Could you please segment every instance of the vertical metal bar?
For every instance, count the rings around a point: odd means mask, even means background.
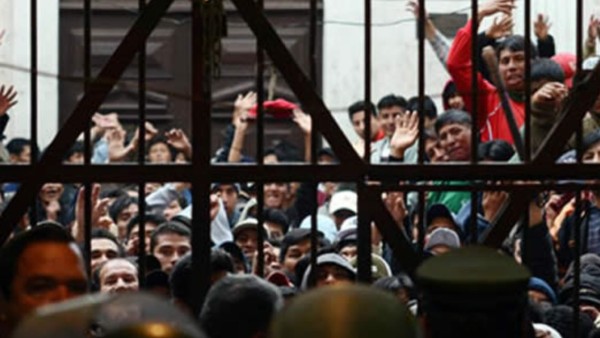
[[[477,244],[479,237],[477,223],[478,225],[479,201],[479,196],[478,191],[471,191],[470,198],[471,202],[469,222],[469,238],[466,240],[471,244]]]
[[[471,57],[472,61],[471,66],[472,77],[471,88],[472,111],[470,113],[472,121],[471,138],[471,163],[476,165],[478,160],[477,153],[479,141],[478,108],[478,66],[479,60],[477,40],[478,30],[478,5],[477,0],[471,0],[472,12],[471,14],[472,18],[471,34],[472,38],[471,45],[472,53]]]
[[[317,0],[310,0],[309,9],[310,12],[309,17],[310,22],[309,27],[309,74],[312,81],[313,87],[317,88],[317,23]]]
[[[92,193],[93,185],[89,180],[84,183],[84,254],[88,276],[91,276],[91,230],[92,226],[91,222],[93,206],[92,205]],[[83,69],[84,78],[83,80],[84,92],[88,91],[91,80],[91,0],[84,0],[84,32],[83,36],[84,44]],[[91,165],[92,150],[90,129],[91,123],[88,123],[88,127],[84,133],[84,167]]]
[[[425,15],[426,11],[425,6],[425,0],[419,0],[419,10],[417,23],[418,39],[418,99],[419,121],[419,134],[418,157],[418,164],[423,164],[425,159],[425,135],[424,131],[425,127],[425,111],[424,107],[425,103],[425,28]]]
[[[38,48],[37,43],[38,39],[37,28],[38,30],[37,17],[37,0],[30,0],[30,67],[31,71],[30,76],[30,88],[31,92],[30,105],[31,114],[30,127],[30,166],[35,167],[36,165],[38,156],[37,141],[38,99],[38,64],[37,60],[38,56]],[[30,221],[33,226],[37,223],[38,211],[37,194],[32,200],[32,218]]]
[[[192,197],[193,201],[192,216],[193,224],[210,224],[210,178],[208,174],[210,167],[210,133],[211,129],[210,98],[210,74],[204,60],[204,29],[201,10],[202,0],[192,0],[192,7],[192,131],[192,142],[193,146],[192,167],[195,173],[206,173],[201,175],[194,175],[193,180]],[[200,282],[198,284],[194,283],[191,287],[194,303],[194,313],[199,313],[203,302],[210,285],[210,250],[211,245],[210,232],[210,226],[199,226],[193,228],[192,241],[192,272],[193,280]]]
[[[357,254],[358,281],[369,284],[372,278],[371,263],[371,218],[369,210],[369,204],[373,201],[370,201],[366,184],[363,182],[358,182],[357,186],[358,200],[358,237]]]
[[[423,258],[424,243],[426,228],[427,230],[427,223],[428,221],[425,216],[426,204],[425,191],[418,191],[418,222],[419,220],[418,229],[418,239],[417,237],[418,252],[421,259]]]
[[[138,166],[143,167],[145,160],[145,133],[146,111],[146,41],[142,41],[138,54],[138,97],[139,123],[138,154]],[[138,231],[139,235],[138,258],[138,270],[140,286],[145,286],[146,266],[145,229],[145,182],[138,182],[138,210],[139,220]],[[146,6],[146,0],[138,0],[139,13],[143,12]]]
[[[256,46],[257,72],[256,76],[257,96],[257,136],[258,140],[257,147],[257,162],[259,167],[264,166],[264,108],[263,104],[265,95],[264,94],[264,52],[257,36],[256,41]],[[264,276],[264,237],[262,231],[258,231],[258,239],[257,248],[258,252],[257,265],[257,272],[259,276]],[[257,196],[257,214],[259,226],[262,230],[263,224],[264,196],[264,185],[261,181],[258,185]],[[256,0],[260,12],[264,10],[264,0]]]
[[[309,49],[309,67],[310,76],[313,88],[317,89],[317,57],[316,53],[317,33],[317,0],[310,0],[310,6]],[[310,238],[311,244],[310,266],[315,267],[316,263],[318,244],[317,233],[318,229],[317,225],[318,194],[318,181],[314,182],[311,182],[311,197],[314,201],[314,207],[311,211],[311,234]],[[311,141],[310,145],[311,149],[310,154],[310,163],[316,166],[318,162],[317,155],[318,133],[315,124],[315,119],[311,119]],[[314,278],[316,269],[312,268],[309,277],[309,285],[314,285],[315,280]]]
[[[584,21],[583,16],[583,0],[577,0],[576,9],[577,23],[576,36],[576,46],[577,50],[576,54],[577,58],[577,69],[580,73],[583,60],[583,30],[582,25]],[[582,123],[579,123],[576,132],[576,146],[577,162],[581,163],[583,154],[582,149],[583,136]],[[580,74],[576,74],[575,79],[578,83],[581,78]]]
[[[525,147],[525,153],[523,162],[528,163],[531,161],[531,132],[530,128],[531,120],[531,90],[532,92],[531,83],[531,62],[532,54],[531,45],[532,47],[531,38],[531,0],[525,0],[524,4],[525,46],[524,53],[525,51],[525,86],[524,90],[525,98],[525,139],[524,143]]]
[[[581,264],[580,260],[581,252],[581,221],[582,207],[581,190],[577,190],[575,198],[575,221],[574,242],[575,246],[574,251],[574,262],[573,260],[574,268],[574,290],[576,290],[573,294],[573,331],[573,337],[580,337],[580,332],[579,319],[580,313],[579,309],[580,305],[580,297],[579,292],[581,283],[580,278]]]
[[[364,49],[364,79],[365,83],[364,92],[365,109],[364,114],[364,161],[368,164],[370,163],[371,145],[371,117],[375,112],[371,111],[371,104],[370,106],[371,98],[371,0],[365,0],[364,5]]]

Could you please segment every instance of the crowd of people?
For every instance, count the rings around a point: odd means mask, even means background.
[[[196,317],[209,337],[258,337],[266,333],[271,319],[288,301],[303,297],[311,289],[357,282],[357,193],[354,184],[322,181],[317,187],[305,182],[265,182],[262,194],[257,194],[257,186],[249,176],[248,182],[215,182],[211,184],[210,238],[213,246],[210,258],[212,287],[200,314],[191,294],[191,238],[194,229],[210,225],[192,219],[191,185],[185,182],[147,183],[142,196],[137,185],[92,184],[91,275],[87,275],[82,253],[85,240],[85,190],[77,183],[45,183],[36,198],[36,206],[16,225],[12,237],[0,250],[0,333],[8,333],[36,308],[91,292],[116,293],[143,290],[164,296]],[[358,101],[348,105],[349,118],[360,141],[353,145],[361,157],[367,141],[371,148],[371,163],[419,163],[419,133],[424,133],[425,163],[469,162],[474,156],[481,162],[520,162],[514,139],[524,137],[525,111],[531,112],[531,151],[535,154],[560,115],[576,74],[584,75],[595,69],[600,57],[594,54],[600,28],[600,19],[591,17],[588,27],[582,69],[576,69],[576,55],[556,51],[547,16],[539,14],[533,28],[538,43],[531,46],[531,101],[525,98],[526,38],[512,33],[514,0],[491,0],[479,6],[478,21],[469,20],[450,44],[425,13],[425,36],[451,78],[442,89],[443,107],[440,112],[432,99],[388,94],[375,103]],[[576,197],[574,192],[544,191],[532,195],[526,224],[517,224],[505,241],[501,252],[529,270],[528,318],[535,323],[536,337],[572,337],[573,304],[579,304],[579,337],[600,337],[600,192],[591,189]],[[419,199],[415,193],[390,191],[381,197],[397,226],[418,250],[418,238],[424,236],[424,258],[433,259],[477,242],[494,221],[510,194],[496,189],[477,193],[475,209],[469,192],[452,190],[469,182],[441,180],[427,183],[448,188],[426,193],[424,219],[419,218]],[[138,129],[128,133],[116,113],[96,114],[92,117],[93,164],[103,164],[138,160],[139,138],[144,138],[147,164],[185,163],[192,161],[192,143],[182,129],[160,130],[147,121],[142,136]],[[420,315],[418,288],[376,227],[372,224],[372,287],[390,293],[416,315]],[[257,115],[255,92],[239,94],[221,146],[213,157],[213,163],[251,163],[257,160],[246,148],[248,129]],[[273,116],[291,119],[304,136],[304,151],[286,145],[265,149],[263,162],[268,165],[292,162],[311,162],[312,118],[297,105],[283,100],[265,101],[265,111]],[[600,163],[600,97],[584,117],[581,156],[584,163]],[[0,158],[10,164],[28,164],[39,151],[29,139],[14,137],[5,142]],[[476,38],[478,50],[492,45],[496,53],[499,73],[507,92],[500,92],[482,59],[477,74],[472,74],[472,41]],[[0,133],[3,139],[11,108],[17,104],[17,94],[11,86],[0,86]],[[316,207],[318,232],[316,265],[311,267],[311,213]],[[78,141],[64,157],[64,164],[83,164],[84,144]],[[557,162],[573,164],[577,159],[573,137]],[[19,187],[19,183],[2,184],[2,210]],[[335,152],[324,147],[318,153],[318,164],[338,163]],[[143,247],[147,255],[143,288],[139,276],[138,252]],[[488,29],[473,37],[472,26],[494,18]],[[473,76],[477,76],[478,92],[477,105],[473,105],[471,87]],[[521,134],[512,132],[506,114],[512,114]],[[407,8],[419,17],[418,2],[409,0]],[[476,148],[472,147],[472,130],[479,130],[480,141]],[[264,213],[257,215],[257,196],[263,196]],[[258,257],[264,257],[264,273],[258,272]],[[500,102],[505,93],[510,111]],[[138,210],[138,199],[143,199],[145,210]],[[579,272],[573,267],[582,253]],[[144,219],[144,235],[140,235],[140,219]],[[239,325],[231,325],[230,318],[240,318]],[[425,130],[419,130],[421,116]],[[366,131],[367,117],[371,129]]]

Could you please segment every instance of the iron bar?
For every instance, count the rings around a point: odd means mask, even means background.
[[[146,129],[145,123],[146,121],[146,40],[141,40],[138,52],[138,103],[139,121],[138,125],[139,131],[138,136],[138,155],[137,162],[139,166],[144,166],[145,161],[146,147],[145,141]],[[145,243],[146,236],[145,231],[146,227],[145,223],[146,219],[145,190],[145,182],[141,181],[138,184],[138,217],[139,221],[138,230],[139,237],[138,248],[138,273],[140,286],[144,287],[146,280],[146,252]],[[146,4],[146,0],[138,0],[138,6],[140,13],[144,11]]]
[[[259,168],[264,166],[264,126],[264,100],[265,96],[264,85],[264,70],[265,66],[264,53],[261,42],[257,37],[256,42],[256,76],[257,98],[257,164]],[[259,229],[264,227],[263,215],[264,209],[264,186],[263,182],[257,182],[257,217]],[[259,230],[258,234],[257,253],[258,257],[257,262],[257,274],[262,277],[264,274],[264,239],[263,232]],[[256,0],[257,9],[264,15],[264,0]]]
[[[91,78],[91,47],[92,42],[91,33],[91,0],[84,0],[83,45],[84,43],[83,60],[84,84],[83,88],[84,93],[88,91]],[[91,182],[85,182],[84,187],[84,254],[88,276],[91,276],[91,245],[92,213],[93,209],[92,202],[92,192],[93,186]],[[89,167],[91,163],[92,154],[91,123],[88,122],[88,126],[84,132],[84,166]]]

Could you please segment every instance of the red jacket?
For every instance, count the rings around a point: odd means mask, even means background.
[[[470,19],[465,26],[458,31],[454,41],[451,46],[447,60],[447,64],[448,70],[460,93],[466,105],[466,110],[470,112],[477,112],[477,120],[481,136],[481,141],[487,141],[497,139],[505,140],[510,143],[514,144],[510,130],[496,89],[493,85],[483,78],[481,74],[477,73],[478,93],[478,108],[473,107],[471,91],[472,74],[471,70],[472,64],[471,60],[472,48],[471,42],[473,38],[471,34],[472,21]],[[524,103],[509,99],[509,103],[515,116],[515,119],[519,128],[523,125],[525,117],[525,110]]]

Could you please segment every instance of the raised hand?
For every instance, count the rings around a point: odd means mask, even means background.
[[[536,36],[539,40],[544,40],[547,38],[549,34],[549,30],[552,25],[549,22],[549,17],[542,14],[538,14],[537,19],[534,23],[534,32]]]
[[[16,90],[15,92],[13,86],[6,88],[3,84],[0,88],[0,116],[4,116],[10,108],[17,104],[19,102],[15,100],[17,94]]]
[[[588,25],[588,42],[594,44],[599,35],[600,27],[600,18],[596,17],[595,15],[591,15],[589,24]]]
[[[293,120],[299,127],[305,135],[310,135],[312,127],[311,123],[312,119],[311,116],[303,112],[302,110],[298,109],[294,109],[293,114]]]
[[[418,1],[416,0],[410,0],[407,2],[406,9],[409,11],[416,17],[414,18],[419,18],[419,11],[420,7]],[[428,14],[429,13],[425,12],[425,18],[428,18]]]
[[[188,138],[185,134],[181,129],[172,129],[164,134],[165,136],[169,145],[170,145],[177,150],[184,153],[186,157],[191,158],[192,146]]]
[[[256,98],[257,96],[255,92],[251,91],[243,95],[239,93],[234,103],[234,110],[232,118],[232,122],[235,124],[236,119],[238,119],[240,115],[247,115],[248,111],[256,104]]]
[[[402,228],[404,218],[405,218],[408,212],[406,206],[404,202],[404,192],[398,191],[388,192],[383,196],[383,200],[385,205],[398,226]]]
[[[480,5],[478,15],[479,20],[483,19],[484,17],[492,15],[498,13],[503,13],[509,16],[513,15],[512,14],[512,10],[517,7],[514,3],[514,0],[492,0]]]
[[[390,154],[394,157],[399,158],[403,158],[405,150],[415,143],[419,135],[418,124],[419,120],[417,111],[415,111],[396,116],[396,127],[393,135],[390,141]]]
[[[564,84],[557,82],[550,82],[547,83],[535,92],[532,97],[532,103],[536,105],[556,105],[560,103],[568,94],[568,88]]]
[[[514,23],[512,17],[505,14],[499,21],[498,18],[494,18],[493,22],[487,30],[485,34],[488,38],[495,39],[499,39],[507,36],[512,34],[512,30],[514,26]]]

